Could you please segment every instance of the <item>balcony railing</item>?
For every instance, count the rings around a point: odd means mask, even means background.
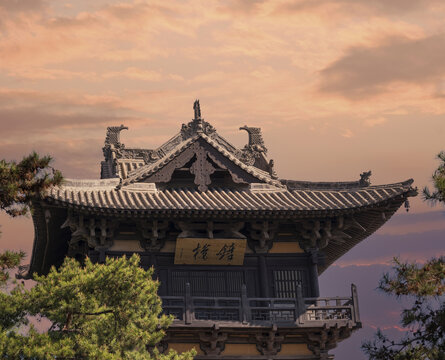
[[[188,324],[207,321],[232,322],[263,325],[276,324],[287,326],[321,326],[326,323],[333,322],[352,322],[352,326],[360,326],[358,303],[356,286],[351,284],[351,297],[303,298],[300,286],[297,289],[297,298],[248,298],[246,292],[246,286],[242,287],[241,297],[199,297],[191,296],[189,284],[186,284],[186,291],[184,296],[162,296],[164,313],[176,316],[175,324]]]

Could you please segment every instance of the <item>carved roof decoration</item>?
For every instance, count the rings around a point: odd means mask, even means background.
[[[272,184],[276,186],[282,186],[279,182],[273,169],[273,161],[266,158],[267,150],[264,144],[260,128],[250,127],[245,126],[239,129],[248,131],[249,143],[242,149],[238,149],[217,133],[215,128],[201,117],[200,100],[196,100],[193,107],[194,111],[194,118],[188,123],[182,125],[180,132],[157,149],[141,149],[127,148],[120,141],[119,135],[120,131],[127,128],[122,125],[118,127],[108,127],[104,150],[105,159],[102,163],[101,178],[108,178],[117,177],[122,179],[124,184],[140,181],[158,171],[172,161],[200,138],[204,140],[243,171],[252,175],[258,181]],[[195,155],[200,154],[200,161],[194,165],[195,176],[201,179],[196,182],[200,190],[204,191],[210,183],[208,177],[210,173],[206,175],[200,172],[212,171],[205,154],[195,150]],[[166,176],[162,181],[168,181]]]
[[[197,160],[192,164],[191,172],[198,177],[203,177],[207,178],[194,180],[200,190],[205,191],[210,183],[209,175],[213,168],[206,158],[209,158],[221,167],[228,170],[231,174],[234,181],[239,183],[264,182],[279,187],[284,187],[278,180],[272,178],[270,174],[256,167],[247,165],[237,158],[223,147],[216,141],[202,132],[184,141],[156,162],[142,166],[129,173],[127,178],[122,181],[123,185],[141,181],[166,182],[170,180],[174,170],[184,165],[196,155]],[[247,175],[243,182],[243,174]],[[169,174],[164,174],[166,170]]]

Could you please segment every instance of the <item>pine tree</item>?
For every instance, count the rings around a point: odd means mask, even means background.
[[[87,258],[82,266],[76,260],[67,258],[59,269],[53,267],[46,276],[35,276],[35,285],[29,290],[25,289],[24,285],[15,283],[11,290],[7,291],[5,286],[8,281],[8,271],[18,266],[25,254],[21,252],[6,251],[0,254],[0,287],[5,291],[0,291],[0,358],[5,359],[35,360],[58,359],[130,359],[191,360],[196,352],[192,351],[182,354],[178,354],[172,350],[167,354],[160,354],[156,346],[165,334],[165,330],[173,319],[162,314],[161,301],[157,294],[158,282],[153,280],[153,269],[145,270],[139,266],[139,258],[136,254],[130,258],[107,259],[105,264],[94,264]],[[49,166],[52,160],[49,156],[41,157],[34,152],[18,163],[0,160],[0,208],[12,217],[25,215],[32,211],[32,200],[42,196],[48,188],[62,184],[63,180],[61,173]],[[48,324],[47,329],[36,329],[29,321],[30,317]]]
[[[4,210],[7,214],[13,217],[25,215],[29,213],[32,199],[42,195],[49,187],[60,185],[63,180],[61,173],[50,166],[53,159],[49,156],[40,157],[37,153],[33,153],[25,157],[18,163],[14,161],[8,162],[4,160],[0,160],[0,210]],[[6,283],[8,279],[8,269],[12,269],[18,266],[25,255],[23,252],[6,251],[0,254],[0,286]]]
[[[21,316],[19,323],[26,324],[26,316],[32,316],[46,319],[50,323],[48,331],[38,332],[31,326],[25,334],[17,331],[11,331],[11,326],[0,321],[0,326],[7,330],[0,339],[0,352],[6,359],[108,359],[112,360],[129,359],[192,360],[195,352],[188,352],[180,355],[172,350],[167,354],[161,354],[155,346],[161,341],[172,318],[162,315],[161,301],[157,294],[158,282],[152,279],[153,269],[145,270],[139,266],[139,255],[134,255],[128,259],[124,257],[113,259],[107,258],[105,264],[93,264],[88,258],[83,265],[73,259],[67,258],[59,269],[52,267],[48,275],[35,277],[36,285],[30,290],[20,288],[11,293],[12,302],[17,305]]]
[[[394,258],[394,275],[385,274],[379,283],[379,289],[384,292],[395,296],[409,298],[414,302],[410,308],[402,310],[401,319],[401,325],[409,330],[401,340],[391,340],[379,330],[373,341],[365,341],[361,347],[371,360],[445,360],[445,257],[432,258],[423,265],[404,262]],[[445,205],[445,152],[441,152],[437,158],[442,162],[432,176],[434,189],[432,192],[426,187],[423,192],[425,200]]]

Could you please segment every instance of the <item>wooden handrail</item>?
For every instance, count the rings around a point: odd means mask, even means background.
[[[184,296],[160,296],[164,301],[163,309],[167,312],[171,311],[179,317],[181,313],[184,324],[191,324],[199,319],[214,319],[222,316],[221,321],[238,321],[245,324],[252,322],[265,323],[276,323],[293,321],[297,325],[302,325],[313,322],[319,323],[325,321],[351,321],[360,326],[357,291],[355,285],[351,285],[351,297],[302,298],[301,287],[297,289],[297,298],[275,298],[247,297],[247,286],[242,286],[241,297],[215,297],[191,296],[190,284],[186,283]],[[231,304],[222,304],[225,302],[234,302]],[[168,302],[174,302],[171,306]],[[230,320],[227,320],[227,313]]]

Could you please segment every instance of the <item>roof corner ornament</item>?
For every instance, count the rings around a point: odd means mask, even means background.
[[[409,212],[410,208],[410,203],[408,199],[409,198],[407,198],[404,203],[404,205],[406,212]]]
[[[261,128],[257,127],[249,127],[246,125],[244,126],[239,128],[240,130],[244,130],[248,133],[249,137],[249,141],[245,148],[250,148],[255,151],[258,152],[262,152],[267,153],[267,149],[265,146],[264,141],[262,135]]]
[[[181,131],[182,139],[185,140],[195,135],[204,133],[206,135],[211,136],[216,133],[216,129],[202,118],[201,115],[200,103],[198,99],[196,99],[193,105],[194,113],[194,117],[190,123],[186,124],[182,124]]]
[[[360,178],[359,182],[360,186],[364,186],[365,187],[371,185],[370,177],[372,173],[371,171],[367,171],[360,174]]]
[[[123,130],[128,130],[128,127],[122,125],[116,126],[107,127],[107,130],[104,147],[102,148],[105,160],[101,162],[101,178],[106,178],[119,177],[117,166],[116,153],[120,153],[120,150],[125,148],[125,145],[120,142],[120,132]]]
[[[124,126],[125,125],[121,125],[119,126],[115,126],[107,127],[107,133],[105,141],[105,146],[109,145],[113,145],[116,147],[120,147],[124,145],[120,143],[120,132],[123,130],[128,130],[128,127]]]
[[[256,160],[260,158],[262,154],[267,154],[267,149],[265,146],[261,131],[261,128],[257,127],[249,127],[246,125],[238,129],[244,130],[248,133],[249,139],[248,144],[244,146],[241,150],[241,155],[239,159],[247,165],[251,166],[255,164]]]
[[[268,171],[272,179],[278,179],[277,173],[276,172],[274,168],[274,161],[275,160],[271,159],[268,164]]]

